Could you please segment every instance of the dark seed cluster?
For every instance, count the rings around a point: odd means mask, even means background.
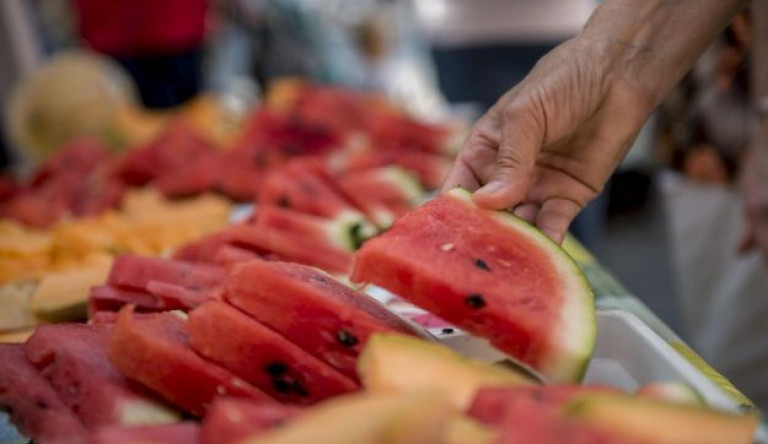
[[[487,263],[483,260],[478,258],[474,260],[474,264],[476,268],[486,271],[490,272],[491,270]]]
[[[474,309],[478,309],[482,308],[486,306],[486,302],[484,298],[481,294],[475,294],[471,294],[465,297],[464,301],[467,306]]]
[[[288,375],[289,368],[287,364],[280,362],[272,362],[265,367],[265,370],[272,379],[272,387],[279,393],[287,395],[292,393],[301,397],[307,397],[310,395],[307,389],[299,382],[295,380]]]
[[[342,346],[347,347],[354,347],[359,343],[359,339],[355,336],[349,332],[341,328],[336,334],[336,339]]]

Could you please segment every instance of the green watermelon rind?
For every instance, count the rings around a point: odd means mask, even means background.
[[[559,338],[552,343],[565,345],[559,349],[570,351],[567,355],[556,354],[542,358],[542,363],[537,370],[552,380],[560,382],[579,382],[583,377],[595,348],[597,337],[597,324],[594,297],[590,284],[578,265],[561,247],[537,228],[506,211],[489,211],[498,222],[514,229],[515,233],[524,235],[546,250],[562,276],[566,278],[563,293],[570,295],[560,313],[560,323],[554,330]],[[449,196],[473,205],[471,192],[459,187],[447,192]]]
[[[391,184],[401,190],[411,203],[417,204],[425,192],[416,176],[401,167],[393,165],[382,168],[382,173],[388,180]]]
[[[377,228],[366,219],[361,213],[354,211],[345,211],[336,216],[334,219],[329,220],[328,228],[329,238],[334,245],[348,251],[353,252],[360,248],[363,242],[369,238],[375,236],[378,232]]]

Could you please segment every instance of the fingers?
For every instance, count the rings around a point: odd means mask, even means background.
[[[474,200],[477,204],[490,209],[505,209],[510,208],[524,199],[530,187],[533,175],[533,169],[544,138],[544,128],[536,108],[525,104],[517,104],[513,102],[508,105],[502,113],[500,124],[501,128],[501,138],[498,148],[495,165],[491,176],[488,182],[474,194]]]
[[[582,208],[582,206],[571,200],[558,198],[554,198],[544,202],[536,217],[535,223],[540,230],[558,244],[562,243],[563,240],[570,224]]]
[[[516,207],[513,212],[517,217],[531,224],[534,224],[537,216],[540,209],[539,205],[532,203],[523,204]]]
[[[458,186],[471,191],[475,190],[481,185],[472,170],[470,165],[464,160],[462,156],[458,156],[444,182],[441,188],[441,192],[446,192]]]

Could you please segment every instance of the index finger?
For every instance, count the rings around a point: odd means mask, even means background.
[[[463,156],[459,155],[454,162],[441,188],[441,192],[446,192],[458,186],[468,190],[473,191],[480,187],[481,184],[470,166],[466,161]]]

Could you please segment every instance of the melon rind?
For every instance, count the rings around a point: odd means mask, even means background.
[[[552,327],[555,336],[550,343],[558,345],[552,348],[550,354],[543,356],[536,370],[552,380],[562,382],[576,382],[582,379],[594,350],[597,336],[597,325],[594,300],[594,295],[588,281],[575,261],[558,245],[534,226],[505,211],[487,211],[498,221],[512,230],[515,234],[525,236],[547,253],[563,280],[562,296],[567,296],[560,312],[558,325]],[[456,188],[446,193],[451,197],[474,206],[470,192],[461,188]]]
[[[356,251],[365,240],[377,234],[378,230],[361,213],[352,211],[345,211],[329,221],[330,240],[332,244],[345,250],[352,252]]]

